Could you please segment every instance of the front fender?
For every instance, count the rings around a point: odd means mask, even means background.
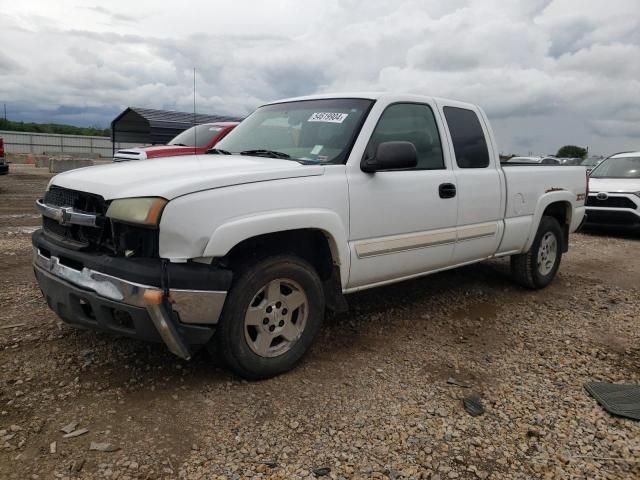
[[[543,215],[548,206],[555,203],[562,203],[566,204],[568,211],[567,221],[569,225],[573,225],[573,217],[575,206],[575,194],[568,190],[559,190],[557,191],[549,192],[540,197],[535,210],[526,244],[524,249],[525,253],[529,251],[533,243]]]
[[[329,210],[303,208],[305,209],[288,209],[269,212],[262,212],[258,215],[251,215],[232,219],[216,228],[206,246],[202,256],[209,257],[223,257],[235,246],[245,240],[261,235],[289,230],[304,229],[320,230],[327,236],[334,261],[339,265],[342,285],[347,285],[350,266],[350,258],[346,230],[340,218],[336,213]]]

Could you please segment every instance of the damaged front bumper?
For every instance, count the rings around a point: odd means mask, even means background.
[[[118,334],[147,341],[160,341],[166,344],[171,352],[182,358],[190,359],[194,347],[207,343],[213,334],[222,310],[231,281],[231,272],[199,264],[163,264],[161,260],[145,259],[139,260],[113,257],[105,255],[84,253],[64,248],[50,241],[40,229],[33,236],[34,255],[33,262],[35,275],[49,306],[66,322],[70,324]]]

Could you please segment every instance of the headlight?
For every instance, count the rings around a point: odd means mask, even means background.
[[[159,222],[161,214],[168,201],[165,198],[151,197],[136,198],[120,199],[112,201],[105,215],[113,220],[129,223],[151,226],[157,226]]]

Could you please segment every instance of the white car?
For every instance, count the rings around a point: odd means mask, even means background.
[[[485,113],[477,106],[456,101],[413,95],[355,93],[343,95],[312,96],[279,101],[260,107],[229,134],[207,155],[159,159],[153,162],[127,162],[70,171],[54,177],[38,207],[43,215],[43,228],[33,234],[35,274],[49,305],[68,323],[151,341],[163,341],[173,353],[187,359],[203,344],[215,348],[233,371],[246,378],[265,378],[291,369],[309,348],[328,309],[344,309],[344,295],[496,257],[510,256],[515,280],[530,289],[544,288],[553,280],[572,233],[583,221],[587,179],[583,167],[500,166],[497,144]]]
[[[587,224],[616,225],[636,227],[640,226],[640,151],[615,154],[603,161],[590,172],[589,187],[589,193],[587,201]]]

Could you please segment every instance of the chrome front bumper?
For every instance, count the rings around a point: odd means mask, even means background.
[[[189,359],[191,355],[189,348],[177,332],[174,318],[176,313],[180,323],[198,325],[212,325],[217,323],[223,308],[227,293],[220,291],[191,290],[171,289],[167,296],[164,291],[156,287],[135,283],[86,268],[78,270],[61,263],[57,256],[44,256],[38,248],[34,248],[33,267],[44,275],[62,280],[82,289],[90,291],[106,299],[127,305],[145,308],[164,342],[171,351],[182,358]]]

